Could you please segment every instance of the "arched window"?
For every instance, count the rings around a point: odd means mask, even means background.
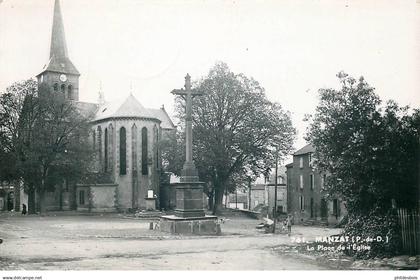
[[[123,127],[121,127],[120,130],[120,152],[120,175],[125,175],[126,173],[126,129]]]
[[[135,173],[137,170],[137,127],[134,123],[131,129],[132,141],[132,169]]]
[[[108,129],[106,128],[105,127],[104,144],[104,171],[107,172],[108,170]]]
[[[61,86],[61,91],[64,96],[65,93],[65,86],[63,83]]]
[[[142,174],[144,175],[148,175],[148,142],[147,129],[148,128],[144,127],[142,129]]]
[[[93,151],[96,151],[96,132],[94,128],[92,131],[92,143]]]
[[[114,148],[113,139],[113,134],[114,136],[113,127],[111,123],[108,127],[108,169],[109,171],[113,171],[113,146]]]
[[[153,131],[154,135],[154,139],[155,155],[155,162],[156,168],[159,168],[159,149],[158,151],[159,144],[158,146],[159,137],[158,133],[159,133],[158,129],[156,125],[154,125]]]
[[[98,151],[99,163],[99,168],[102,161],[102,131],[101,126],[98,126],[97,129],[97,135],[98,141],[97,139],[98,143],[97,142],[98,146],[98,150],[97,153]]]
[[[58,85],[56,82],[53,86],[54,91],[58,91]]]
[[[70,84],[68,87],[68,98],[69,100],[73,100],[74,99],[73,94],[72,87]]]

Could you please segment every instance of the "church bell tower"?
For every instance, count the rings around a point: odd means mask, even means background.
[[[80,74],[69,58],[65,37],[63,21],[60,6],[60,0],[55,0],[50,50],[49,61],[44,67],[41,73],[37,75],[38,84],[39,86],[44,85],[48,87],[51,91],[61,95],[68,100],[79,101],[79,78]]]

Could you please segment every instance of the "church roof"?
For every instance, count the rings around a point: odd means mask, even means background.
[[[163,107],[160,109],[149,109],[152,114],[161,121],[161,122],[160,126],[164,129],[174,129],[175,127],[175,126],[164,108]]]
[[[133,117],[138,118],[143,118],[154,119],[160,121],[162,128],[171,129],[175,127],[167,114],[164,110],[152,109],[145,108],[131,93],[123,102],[108,102],[104,104],[99,106],[94,121],[97,121],[112,118],[129,118]]]
[[[60,0],[55,0],[54,8],[53,23],[52,29],[50,51],[50,55],[48,63],[43,68],[42,72],[46,71],[50,71],[70,74],[81,75],[76,68],[70,60],[68,56],[68,51],[66,43],[63,21],[60,6]]]
[[[75,104],[76,108],[78,108],[80,113],[84,116],[87,117],[91,116],[95,114],[98,108],[98,104],[94,103],[78,101],[73,101]]]
[[[160,125],[162,129],[174,129],[175,127],[169,116],[163,107],[160,109],[150,109],[146,108],[140,104],[138,100],[132,95],[130,95],[122,102],[111,102],[100,105],[100,104],[95,103],[78,101],[74,101],[76,106],[83,115],[87,117],[93,114],[94,116],[93,121],[98,121],[113,118],[135,117],[140,118],[145,118],[154,119],[160,121]]]

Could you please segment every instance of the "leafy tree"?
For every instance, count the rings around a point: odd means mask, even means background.
[[[22,84],[14,84],[2,95],[1,112],[14,112],[2,115],[2,123],[1,128],[8,133],[2,133],[2,139],[10,144],[10,150],[14,150],[13,176],[23,180],[28,192],[30,205],[29,209],[33,214],[34,210],[33,204],[35,191],[39,196],[39,206],[41,213],[45,212],[45,193],[63,183],[63,179],[74,182],[80,180],[89,169],[89,161],[92,157],[92,151],[88,142],[90,117],[79,111],[75,103],[65,100],[63,96],[52,92],[47,87],[40,87],[38,92],[36,82],[32,81],[27,81]],[[8,129],[6,125],[12,123],[14,130]]]
[[[215,206],[212,212],[216,213],[222,204],[222,198],[225,190],[230,191],[241,185],[246,185],[250,170],[253,174],[267,173],[273,165],[275,148],[277,147],[280,157],[286,156],[291,150],[295,133],[289,114],[285,112],[279,104],[271,102],[266,98],[264,90],[257,81],[242,74],[234,74],[225,63],[218,63],[210,70],[208,75],[200,80],[194,89],[205,94],[193,99],[193,146],[194,158],[201,180],[209,183],[206,190],[211,197],[214,193]],[[177,112],[180,119],[180,126],[183,125],[185,115],[182,99],[178,98]]]
[[[34,98],[37,94],[37,84],[35,80],[31,79],[24,81],[15,83],[8,87],[0,96],[0,181],[7,181],[14,184],[15,188],[15,210],[18,211],[20,204],[20,181],[22,174],[21,170],[18,167],[19,151],[18,144],[21,130],[20,127],[22,126],[21,115],[26,103],[30,100],[34,100]]]
[[[162,168],[164,172],[170,172],[175,174],[179,176],[181,174],[181,170],[185,161],[185,144],[185,137],[184,133],[177,129],[176,131],[169,133],[165,134],[165,137],[159,141],[159,149],[161,150],[162,160]]]
[[[392,200],[400,207],[416,207],[418,196],[418,165],[420,126],[419,109],[410,114],[409,107],[400,107],[393,101],[388,101],[382,108],[380,99],[374,92],[374,88],[370,87],[362,77],[358,81],[342,72],[337,75],[341,84],[341,89],[323,89],[319,90],[320,100],[308,131],[307,138],[315,147],[318,168],[331,174],[327,179],[327,188],[328,194],[341,197],[345,201],[349,215],[349,225],[345,228],[350,232],[360,231],[360,220],[375,220],[379,221],[386,220],[391,224],[396,225],[392,217]],[[375,224],[369,227],[379,233],[390,231],[388,224],[379,226]],[[373,217],[387,217],[386,219]]]
[[[381,101],[375,93],[373,88],[368,85],[362,76],[358,81],[344,73],[338,73],[342,87],[340,90],[330,89],[320,89],[320,101],[308,132],[307,139],[315,146],[318,165],[322,170],[327,171],[331,174],[328,179],[328,186],[331,194],[339,194],[346,202],[349,209],[364,215],[374,208],[386,210],[390,208],[392,199],[396,199],[400,205],[413,205],[417,180],[416,176],[419,129],[418,125],[419,113],[410,115],[407,107],[400,108],[394,101],[389,101],[384,108],[380,107]]]

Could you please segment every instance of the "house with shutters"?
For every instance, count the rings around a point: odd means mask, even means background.
[[[287,181],[287,212],[293,216],[295,224],[325,224],[332,225],[338,223],[346,213],[346,209],[344,203],[338,198],[327,199],[324,190],[324,183],[328,175],[321,172],[315,168],[313,155],[315,151],[314,147],[310,143],[302,148],[296,151],[293,155],[293,162],[286,165]]]

